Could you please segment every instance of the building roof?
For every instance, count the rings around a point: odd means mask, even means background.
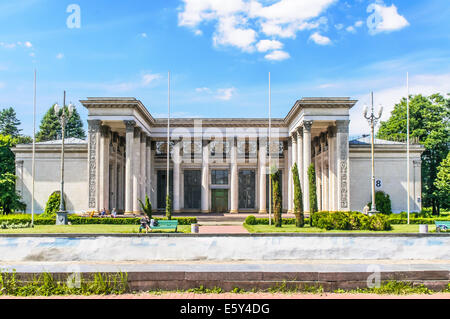
[[[82,139],[70,137],[71,138],[65,138],[64,141],[65,144],[87,144],[87,141]],[[37,142],[36,144],[43,145],[50,145],[61,144],[62,140],[60,139],[56,140],[53,140],[41,142]]]
[[[370,135],[366,135],[359,138],[351,140],[349,143],[352,145],[371,145],[371,137]],[[406,145],[406,143],[402,142],[391,141],[387,140],[379,139],[375,138],[374,140],[374,144],[393,145]]]

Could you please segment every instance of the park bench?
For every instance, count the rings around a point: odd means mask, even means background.
[[[178,220],[158,220],[158,225],[154,226],[155,225],[150,225],[150,228],[151,230],[156,229],[174,229],[176,233],[177,232]]]
[[[446,230],[450,229],[450,221],[435,221],[436,229],[437,232],[439,232],[442,230],[448,231]]]

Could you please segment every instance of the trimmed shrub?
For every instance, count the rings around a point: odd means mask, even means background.
[[[303,201],[303,198],[299,176],[297,165],[297,163],[294,163],[292,170],[294,186],[294,212],[297,221],[296,224],[297,227],[303,227],[304,225]]]
[[[341,212],[339,211],[334,213],[328,214],[331,218],[333,229],[340,230],[350,230],[350,214],[346,212]]]
[[[280,187],[280,171],[278,170],[271,174],[271,180],[273,188],[272,187],[273,197],[273,207],[274,215],[275,227],[281,227],[282,223],[282,201]]]
[[[245,220],[245,224],[252,225],[256,225],[256,217],[252,215],[249,215]]]
[[[172,201],[170,196],[169,193],[166,197],[166,216],[168,220],[171,220],[172,218]]]
[[[323,229],[329,230],[333,229],[334,225],[333,224],[333,220],[330,214],[324,214],[319,217],[316,223],[316,227]]]
[[[380,231],[391,230],[391,220],[386,216],[382,214],[378,214],[373,216],[367,216],[359,212],[318,212],[313,215],[311,220],[314,227],[316,227],[328,230],[334,229],[337,230],[367,230]]]
[[[60,191],[54,191],[49,197],[48,201],[47,201],[43,215],[45,217],[55,217],[57,212],[58,212],[60,205]]]
[[[310,213],[311,214],[312,214],[318,211],[317,204],[316,183],[316,175],[315,171],[314,164],[311,164],[308,169],[309,190]]]
[[[384,214],[390,214],[392,213],[391,206],[391,201],[389,195],[382,191],[376,191],[375,196],[376,210]],[[368,204],[370,210],[372,207],[372,203],[370,202]]]
[[[146,194],[145,199],[145,205],[139,198],[139,203],[143,212],[147,215],[149,219],[152,219],[152,206],[148,196]]]

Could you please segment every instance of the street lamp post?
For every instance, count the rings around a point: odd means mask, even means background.
[[[368,116],[367,106],[364,107],[364,116],[367,120],[371,129],[371,183],[372,201],[371,210],[369,211],[369,215],[373,215],[377,213],[375,199],[375,185],[374,162],[374,129],[376,125],[382,114],[383,108],[381,105],[380,109],[377,116],[374,113],[373,92],[371,92],[371,112]]]
[[[67,212],[65,208],[64,193],[64,148],[65,132],[65,128],[67,121],[66,115],[69,117],[69,119],[73,112],[73,105],[69,103],[68,110],[68,114],[66,114],[65,106],[66,91],[64,91],[63,107],[61,107],[57,104],[54,105],[54,109],[55,113],[59,120],[61,125],[61,141],[62,139],[61,148],[61,175],[60,198],[60,207],[57,213],[56,224],[59,225],[65,225],[68,223]]]

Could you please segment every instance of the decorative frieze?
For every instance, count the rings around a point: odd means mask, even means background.
[[[101,124],[101,120],[88,120],[89,150],[88,158],[89,166],[89,187],[88,204],[89,208],[96,208],[96,191],[97,185],[96,181],[97,173],[97,137],[100,131]]]

